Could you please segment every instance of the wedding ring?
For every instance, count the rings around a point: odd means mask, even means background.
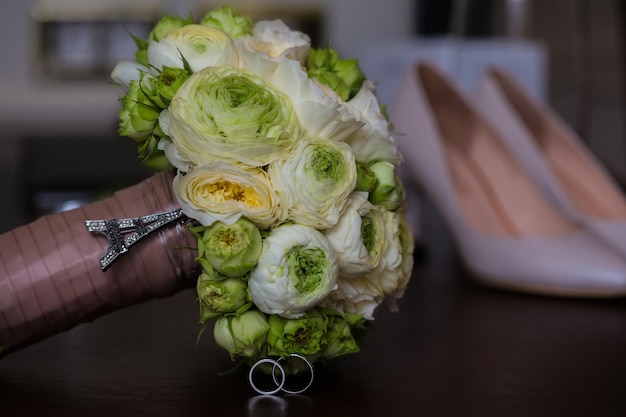
[[[285,383],[286,378],[286,374],[282,366],[276,361],[272,359],[265,358],[259,360],[250,368],[249,373],[249,382],[252,387],[258,394],[265,395],[270,395],[278,393],[283,387]],[[277,387],[274,389],[265,391],[256,386],[253,376],[255,368],[260,365],[266,363],[273,364],[272,371],[272,376],[273,380]],[[276,368],[278,368],[280,372],[281,378],[280,383],[276,377]]]
[[[290,394],[299,394],[305,391],[312,385],[314,378],[314,369],[312,364],[303,355],[292,353],[290,357],[299,359],[303,361],[308,365],[310,372],[310,377],[308,381],[303,388],[296,390],[292,390],[284,387],[285,378],[284,375],[285,373],[282,367],[280,367],[279,362],[286,359],[282,357],[278,359],[275,366],[279,366],[283,376],[283,382],[280,389],[284,392]],[[272,375],[273,373],[274,382],[279,385],[274,371],[273,369]]]

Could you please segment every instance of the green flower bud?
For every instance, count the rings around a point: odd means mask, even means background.
[[[378,179],[369,167],[369,164],[357,161],[356,165],[357,169],[357,183],[355,191],[361,191],[370,192],[374,190],[378,185]]]
[[[299,318],[293,319],[286,319],[276,315],[269,316],[269,323],[270,329],[267,337],[267,341],[269,346],[269,354],[284,357],[294,353],[305,355],[316,355],[321,351],[324,340],[324,336],[327,330],[327,319],[316,309],[312,309]]]
[[[254,359],[258,357],[266,356],[264,351],[267,335],[270,328],[265,315],[257,310],[249,310],[238,316],[234,315],[223,316],[217,319],[214,326],[214,338],[217,344],[228,351],[232,359],[236,356],[243,356]]]
[[[173,29],[179,28],[194,23],[192,18],[190,15],[187,19],[183,19],[176,15],[172,16],[166,15],[158,22],[157,22],[151,31],[148,38],[150,40],[156,41],[160,41],[167,33]]]
[[[253,34],[254,23],[251,17],[246,15],[241,15],[236,8],[229,6],[222,6],[214,9],[209,12],[201,19],[200,24],[205,26],[218,28],[227,33],[231,38],[236,39],[244,36]]]
[[[228,313],[234,312],[248,302],[247,291],[247,284],[244,280],[237,278],[216,279],[209,274],[205,272],[199,276],[196,286],[200,308],[200,323],[204,323],[207,320]]]
[[[191,16],[184,20],[177,16],[172,16],[166,15],[155,25],[148,36],[147,41],[131,34],[137,49],[135,53],[136,61],[142,65],[149,66],[148,52],[147,51],[150,41],[160,41],[170,30],[194,23]]]
[[[351,97],[357,94],[366,78],[364,74],[359,67],[358,60],[354,59],[346,59],[337,61],[334,66],[335,72],[350,89]]]
[[[201,238],[203,249],[203,255],[218,272],[228,277],[238,277],[244,275],[256,265],[262,250],[262,239],[260,231],[252,222],[242,216],[238,221],[230,225],[218,221],[205,228]]]
[[[357,94],[366,78],[355,59],[340,59],[337,51],[331,48],[323,49],[314,49],[313,47],[310,51],[307,61],[308,75],[311,77],[328,86],[336,92],[342,100],[347,101]]]
[[[118,133],[122,136],[128,137],[138,142],[141,142],[149,138],[152,134],[158,119],[161,110],[155,106],[152,102],[146,95],[142,86],[142,82],[138,80],[131,80],[128,93],[121,99],[122,107],[119,114],[119,126]]]
[[[156,105],[162,109],[166,109],[169,105],[172,99],[178,90],[189,77],[191,75],[191,71],[184,69],[165,67],[164,66],[157,77],[149,77],[149,81],[150,87],[147,93],[148,98]]]
[[[401,204],[405,197],[404,189],[398,177],[395,166],[391,163],[384,161],[376,161],[368,167],[378,180],[378,185],[370,192],[369,200],[374,204],[380,205],[388,210],[396,210]]]
[[[343,318],[338,316],[333,318],[333,322],[326,334],[324,339],[325,343],[324,348],[322,352],[321,357],[325,359],[330,359],[344,355],[358,352],[360,349],[352,333],[350,323]]]
[[[155,171],[162,171],[172,168],[171,164],[163,152],[158,147],[159,138],[156,133],[158,129],[158,123],[155,129],[155,133],[150,137],[138,145],[138,155],[143,165]]]

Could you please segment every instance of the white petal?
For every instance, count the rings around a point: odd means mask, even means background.
[[[149,72],[149,69],[145,66],[133,61],[120,61],[114,68],[111,74],[111,78],[118,84],[127,87],[129,86],[132,80],[139,80],[142,72],[147,73]]]
[[[256,268],[251,272],[249,280],[249,289],[254,304],[262,311],[268,314],[276,314],[286,318],[295,318],[300,316],[323,300],[336,286],[338,271],[337,259],[334,251],[326,239],[320,232],[313,228],[301,225],[292,224],[278,227],[264,240],[263,249]],[[326,263],[321,280],[312,290],[304,293],[299,291],[290,276],[290,272],[288,256],[292,248],[320,248],[325,254]]]

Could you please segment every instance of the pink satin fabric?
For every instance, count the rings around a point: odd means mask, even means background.
[[[138,217],[177,208],[171,189],[171,173],[159,173],[106,199],[68,212],[45,216],[29,224],[0,235],[0,342],[6,353],[26,346],[118,309],[154,298],[169,296],[184,288],[194,285],[198,267],[194,259],[197,255],[195,238],[181,225],[169,225],[153,233],[134,245],[104,273],[101,269],[99,260],[109,246],[105,235],[87,232],[84,220]]]

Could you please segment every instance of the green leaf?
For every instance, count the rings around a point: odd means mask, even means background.
[[[194,346],[194,351],[196,350],[200,341],[200,339],[202,335],[207,328],[209,323],[207,322],[205,322],[201,327],[201,328],[198,334],[195,345]]]

